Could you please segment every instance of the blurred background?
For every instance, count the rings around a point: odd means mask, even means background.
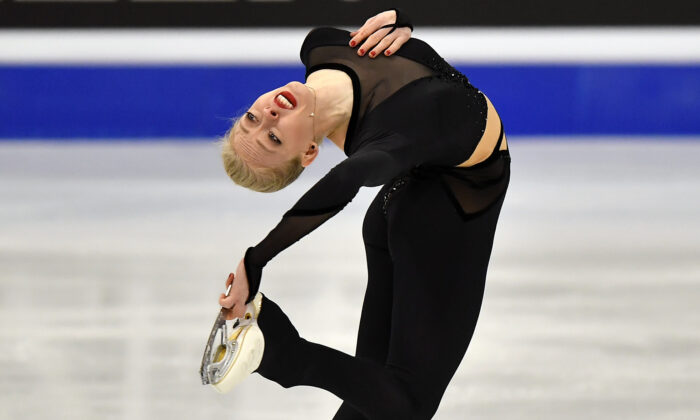
[[[308,31],[316,25],[358,29],[367,18],[390,7],[401,7],[413,19],[414,36],[427,42],[490,97],[503,118],[512,158],[512,178],[497,230],[481,315],[472,343],[434,418],[525,419],[695,419],[700,417],[700,215],[700,3],[684,1],[446,1],[285,0],[213,1],[85,1],[0,0],[0,419],[185,419],[212,416],[235,419],[331,419],[341,401],[325,391],[307,387],[285,389],[254,374],[232,394],[221,395],[199,383],[198,368],[224,282],[250,245],[256,245],[295,201],[344,154],[326,140],[319,158],[293,185],[275,194],[254,193],[235,186],[223,171],[215,141],[258,95],[305,76],[298,52]],[[334,218],[277,257],[266,268],[261,289],[281,306],[304,337],[352,354],[367,277],[361,231],[363,214],[378,188],[366,188]]]

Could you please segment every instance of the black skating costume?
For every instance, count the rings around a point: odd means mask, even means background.
[[[362,309],[355,357],[301,338],[279,306],[265,296],[259,321],[266,340],[265,354],[257,372],[285,387],[307,385],[329,390],[344,401],[334,419],[431,419],[448,384],[466,352],[478,318],[497,221],[510,179],[510,151],[500,150],[504,129],[489,159],[469,168],[454,167],[470,157],[486,128],[487,104],[483,94],[424,42],[412,37],[393,56],[361,57],[349,45],[348,31],[327,27],[313,29],[304,40],[300,53],[307,75],[324,68],[344,71],[352,78],[354,101],[343,152],[348,156],[304,194],[266,238],[246,252],[244,260],[252,300],[259,287],[263,268],[273,257],[340,211],[355,195],[361,186],[383,186],[367,210],[363,226],[368,272],[368,282]],[[399,11],[397,26],[409,26],[405,13]]]

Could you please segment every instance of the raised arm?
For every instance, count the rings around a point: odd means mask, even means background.
[[[388,56],[395,53],[411,36],[413,29],[409,16],[402,9],[394,8],[378,14],[368,19],[361,28],[350,33],[351,39],[348,44],[352,47],[358,46],[357,53],[361,56],[368,54],[371,59],[383,53]]]

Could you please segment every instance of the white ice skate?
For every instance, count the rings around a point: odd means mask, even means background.
[[[220,312],[211,331],[204,353],[200,370],[203,385],[210,384],[221,393],[227,393],[259,367],[264,351],[264,338],[262,332],[257,324],[257,319],[261,309],[262,295],[259,291],[253,300],[246,305],[246,312],[243,318],[226,321],[223,307]],[[231,291],[229,286],[226,295]],[[229,327],[227,323],[233,324]]]

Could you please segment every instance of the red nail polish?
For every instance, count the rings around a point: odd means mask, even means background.
[[[364,50],[362,49],[359,50],[361,56],[362,55],[364,54]]]
[[[350,46],[353,47],[357,44],[356,43],[354,40],[350,42]]]
[[[374,57],[376,53],[373,51],[371,53],[370,51],[370,56],[373,57]]]
[[[386,50],[386,55],[390,55],[391,53],[391,51],[390,50]]]

